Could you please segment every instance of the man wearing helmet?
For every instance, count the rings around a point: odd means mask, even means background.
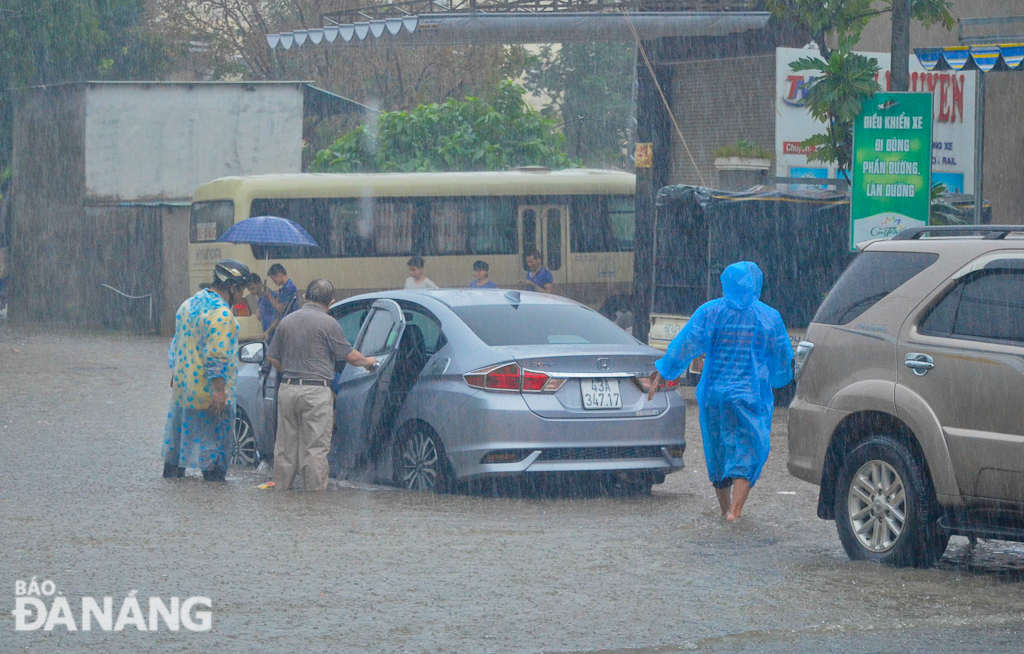
[[[238,326],[230,307],[241,301],[250,276],[248,267],[235,260],[222,260],[215,265],[212,287],[200,291],[183,303],[177,311],[175,333],[169,351],[169,363],[172,370],[172,395],[162,451],[165,478],[183,477],[186,467],[199,468],[207,481],[225,481],[228,464],[228,449],[232,441],[235,406],[234,388],[238,332]]]

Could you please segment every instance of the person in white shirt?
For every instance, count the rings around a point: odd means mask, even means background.
[[[425,276],[425,263],[423,258],[419,256],[412,256],[407,263],[409,275],[405,282],[404,289],[437,289],[439,288],[435,283]]]

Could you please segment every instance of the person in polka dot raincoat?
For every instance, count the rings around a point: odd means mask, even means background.
[[[165,478],[183,477],[187,467],[199,468],[208,481],[224,481],[228,466],[228,453],[232,441],[235,410],[234,388],[239,327],[230,307],[241,300],[251,273],[245,265],[233,260],[222,260],[215,265],[212,288],[201,290],[183,303],[177,311],[175,332],[168,354],[172,375],[172,394],[162,450]]]

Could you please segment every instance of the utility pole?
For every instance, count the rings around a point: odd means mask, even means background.
[[[891,65],[890,90],[896,92],[905,92],[909,90],[910,24],[911,20],[911,0],[893,0],[892,7]]]

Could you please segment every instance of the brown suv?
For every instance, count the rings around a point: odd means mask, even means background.
[[[839,537],[849,557],[902,565],[929,566],[942,556],[951,534],[1024,541],[1024,232],[1021,226],[959,226],[908,229],[889,240],[867,244],[826,297],[797,350],[794,366],[798,389],[789,411],[789,470],[794,476],[820,486],[818,517],[836,520]]]

